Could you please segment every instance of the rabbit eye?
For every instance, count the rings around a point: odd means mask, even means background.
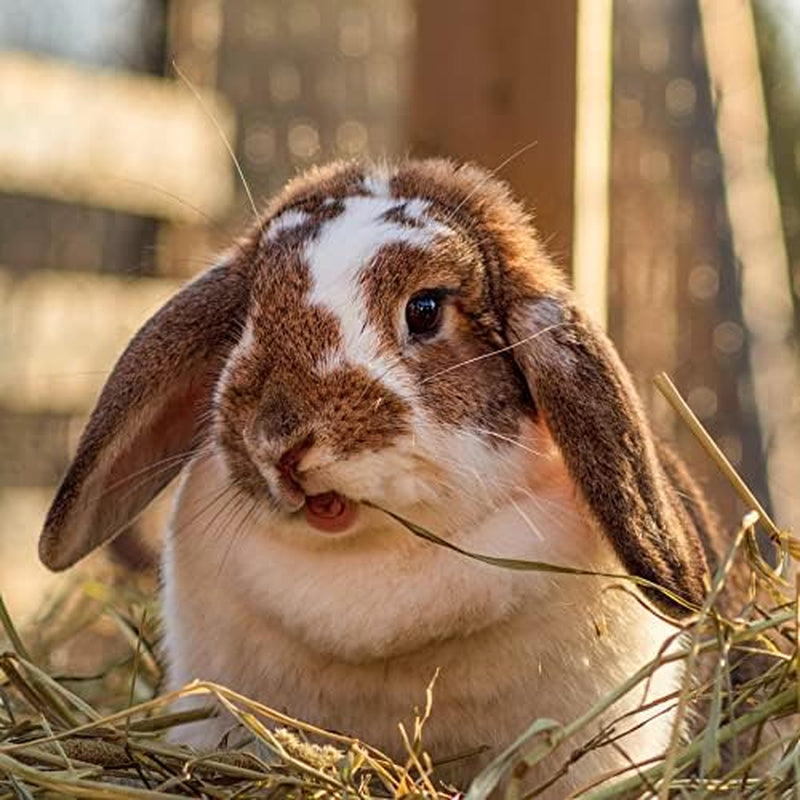
[[[406,324],[410,333],[417,336],[435,333],[440,327],[443,315],[443,298],[441,292],[433,290],[426,290],[416,294],[408,301],[405,311]]]

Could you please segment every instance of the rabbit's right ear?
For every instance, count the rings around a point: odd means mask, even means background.
[[[249,298],[249,282],[237,259],[218,265],[184,287],[141,328],[118,361],[104,387],[79,444],[77,453],[49,510],[39,544],[40,559],[54,571],[67,568],[101,544],[122,531],[188,461],[206,431],[213,390],[228,353],[241,334]]]
[[[544,419],[578,491],[629,573],[666,589],[689,604],[683,605],[652,586],[643,590],[665,612],[683,617],[692,605],[701,605],[706,593],[707,566],[699,536],[692,519],[664,469],[630,376],[609,340],[562,292],[519,298],[507,316],[507,329],[512,355],[528,387],[535,407]]]

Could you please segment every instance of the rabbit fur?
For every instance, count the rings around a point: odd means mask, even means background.
[[[362,738],[400,759],[404,753],[397,722],[409,723],[438,671],[423,743],[435,761],[449,761],[437,775],[463,786],[538,716],[568,723],[659,653],[676,629],[668,620],[703,602],[707,572],[703,544],[713,531],[703,498],[674,457],[651,434],[628,373],[605,336],[582,314],[524,210],[498,180],[476,167],[435,160],[389,164],[337,163],[291,181],[248,234],[211,269],[183,288],[133,339],[106,384],[45,524],[39,552],[47,566],[62,570],[123,529],[175,475],[183,471],[163,556],[163,620],[169,689],[197,678],[216,681],[308,722]],[[617,705],[581,738],[532,769],[526,780],[534,787],[609,721],[628,711],[619,742],[588,751],[543,796],[562,797],[599,776],[664,752],[672,729],[669,712],[638,728],[637,704],[668,695],[680,684],[681,668],[673,663]],[[470,559],[413,536],[387,510],[428,528],[462,548],[488,555],[537,560],[613,575],[634,574],[668,591],[606,577],[506,570]],[[200,749],[218,746],[231,720],[221,717],[185,727],[180,736]]]

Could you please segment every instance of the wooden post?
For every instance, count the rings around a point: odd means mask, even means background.
[[[493,170],[511,158],[498,172],[535,210],[537,222],[557,259],[569,266],[572,226],[577,0],[538,3],[527,0],[437,0],[433,2],[417,1],[417,38],[410,103],[410,147],[413,155],[442,155],[475,161]]]
[[[654,412],[658,430],[677,440],[679,449],[732,526],[743,509],[737,498],[654,388],[651,378],[661,370],[668,372],[695,411],[764,505],[770,505],[760,430],[753,395],[748,353],[749,343],[742,312],[739,276],[724,198],[722,170],[697,1],[667,4],[660,0],[615,3],[610,255],[610,333],[634,376],[647,407]]]

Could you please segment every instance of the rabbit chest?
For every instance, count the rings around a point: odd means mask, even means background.
[[[225,465],[213,457],[195,463],[183,483],[164,558],[164,610],[170,689],[196,678],[218,682],[303,721],[358,737],[400,759],[404,753],[398,722],[413,730],[414,710],[424,707],[426,689],[434,679],[432,712],[422,742],[435,761],[457,759],[444,774],[462,785],[539,716],[567,724],[654,656],[671,629],[630,596],[598,578],[511,571],[484,564],[417,539],[407,531],[376,516],[372,526],[341,541],[305,540],[303,531],[284,521],[283,529],[235,509],[199,511],[224,482]],[[589,568],[619,573],[611,548],[565,503],[561,516],[543,512],[544,503],[531,500],[502,508],[462,537],[462,546],[487,554],[558,561],[568,556]],[[623,745],[630,758],[648,757],[665,747],[669,733],[669,714],[624,738]],[[645,692],[634,693],[611,711],[615,715],[675,690],[680,676],[672,667],[662,667]],[[591,774],[622,765],[618,751],[605,748],[583,759],[569,774],[576,787]],[[233,722],[220,718],[188,727],[179,737],[201,747],[215,747]],[[566,749],[541,766],[545,771],[570,754]],[[546,546],[535,532],[546,530],[552,535]]]

